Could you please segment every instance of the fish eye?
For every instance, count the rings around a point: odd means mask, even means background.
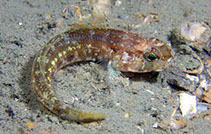
[[[154,61],[158,59],[158,56],[152,53],[153,54],[145,54],[145,56],[144,56],[146,60],[150,61]]]
[[[154,54],[149,54],[147,57],[148,62],[149,61],[153,61],[157,59],[159,57]]]
[[[158,57],[159,51],[158,53],[156,49],[152,49],[150,52],[146,52],[144,55],[144,57],[147,61],[151,62],[155,61],[159,59],[159,55]]]

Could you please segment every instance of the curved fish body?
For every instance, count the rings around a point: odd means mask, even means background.
[[[167,44],[157,39],[148,39],[136,34],[114,29],[86,28],[79,29],[71,30],[60,34],[51,39],[45,46],[37,55],[33,62],[32,77],[32,82],[34,89],[35,93],[44,106],[57,115],[64,119],[72,121],[87,122],[97,121],[102,120],[106,118],[106,114],[96,113],[92,113],[80,111],[64,106],[62,100],[59,100],[51,84],[52,78],[57,71],[63,67],[69,64],[82,61],[95,61],[97,60],[112,63],[112,67],[119,71],[124,72],[136,72],[138,73],[156,71],[160,71],[166,68],[173,56],[172,50],[169,44]]]

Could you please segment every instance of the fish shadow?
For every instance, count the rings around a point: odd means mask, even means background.
[[[159,72],[152,72],[140,73],[136,73],[126,72],[128,73],[123,73],[124,76],[127,77],[132,81],[146,81],[150,83],[154,83],[158,82]]]
[[[18,81],[18,83],[22,91],[20,95],[21,96],[21,100],[26,106],[27,107],[33,112],[42,111],[47,110],[44,107],[37,98],[33,90],[32,82],[32,78],[31,73],[32,75],[32,69],[33,61],[35,57],[35,56],[31,57],[30,56],[30,60],[26,62],[22,68],[21,72],[21,76]]]

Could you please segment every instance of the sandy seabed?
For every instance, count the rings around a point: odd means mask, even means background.
[[[79,100],[74,103],[74,107],[89,111],[102,112],[107,114],[108,118],[102,122],[89,124],[79,124],[62,120],[45,109],[35,96],[31,84],[31,72],[33,60],[36,54],[45,44],[50,39],[56,35],[69,29],[72,25],[77,23],[74,14],[77,7],[81,10],[83,16],[86,16],[85,11],[89,15],[91,10],[86,0],[5,0],[1,0],[0,3],[0,99],[0,134],[6,134],[31,133],[38,134],[63,134],[70,133],[81,134],[85,133],[104,134],[141,134],[167,134],[171,133],[186,134],[206,134],[210,133],[211,127],[211,116],[204,118],[200,116],[188,121],[188,126],[182,129],[174,130],[153,128],[153,124],[165,120],[169,120],[173,107],[178,105],[177,97],[175,89],[169,86],[164,88],[161,84],[160,76],[162,72],[156,77],[152,74],[146,74],[135,76],[136,80],[131,79],[129,86],[120,83],[108,85],[107,78],[107,71],[101,64],[90,62],[66,67],[56,75],[53,83],[63,101],[71,103],[74,97]],[[211,23],[211,0],[202,0],[198,1],[194,0],[153,0],[150,2],[146,0],[122,0],[119,5],[112,0],[109,21],[109,27],[134,32],[149,37],[155,37],[167,42],[171,30],[180,28],[181,24],[188,21],[203,21]],[[152,12],[156,12],[160,21],[143,24],[142,17],[148,15]],[[181,54],[176,54],[174,63],[181,62],[190,58]]]

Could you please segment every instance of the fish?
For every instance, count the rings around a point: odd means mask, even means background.
[[[35,94],[43,105],[49,110],[53,113],[57,115],[61,118],[66,120],[80,122],[87,122],[100,121],[106,119],[107,115],[103,113],[90,112],[82,111],[74,109],[70,106],[65,107],[63,101],[58,98],[55,91],[52,86],[52,79],[57,71],[68,65],[83,61],[103,61],[108,64],[112,63],[112,68],[121,72],[128,72],[139,73],[150,72],[154,71],[157,72],[161,71],[165,69],[169,66],[170,62],[173,58],[173,51],[171,47],[170,43],[166,43],[158,39],[152,38],[147,38],[135,33],[127,32],[122,30],[106,28],[95,28],[79,28],[71,29],[67,31],[57,35],[48,41],[48,42],[38,53],[35,58],[33,62],[32,73],[32,83]]]

